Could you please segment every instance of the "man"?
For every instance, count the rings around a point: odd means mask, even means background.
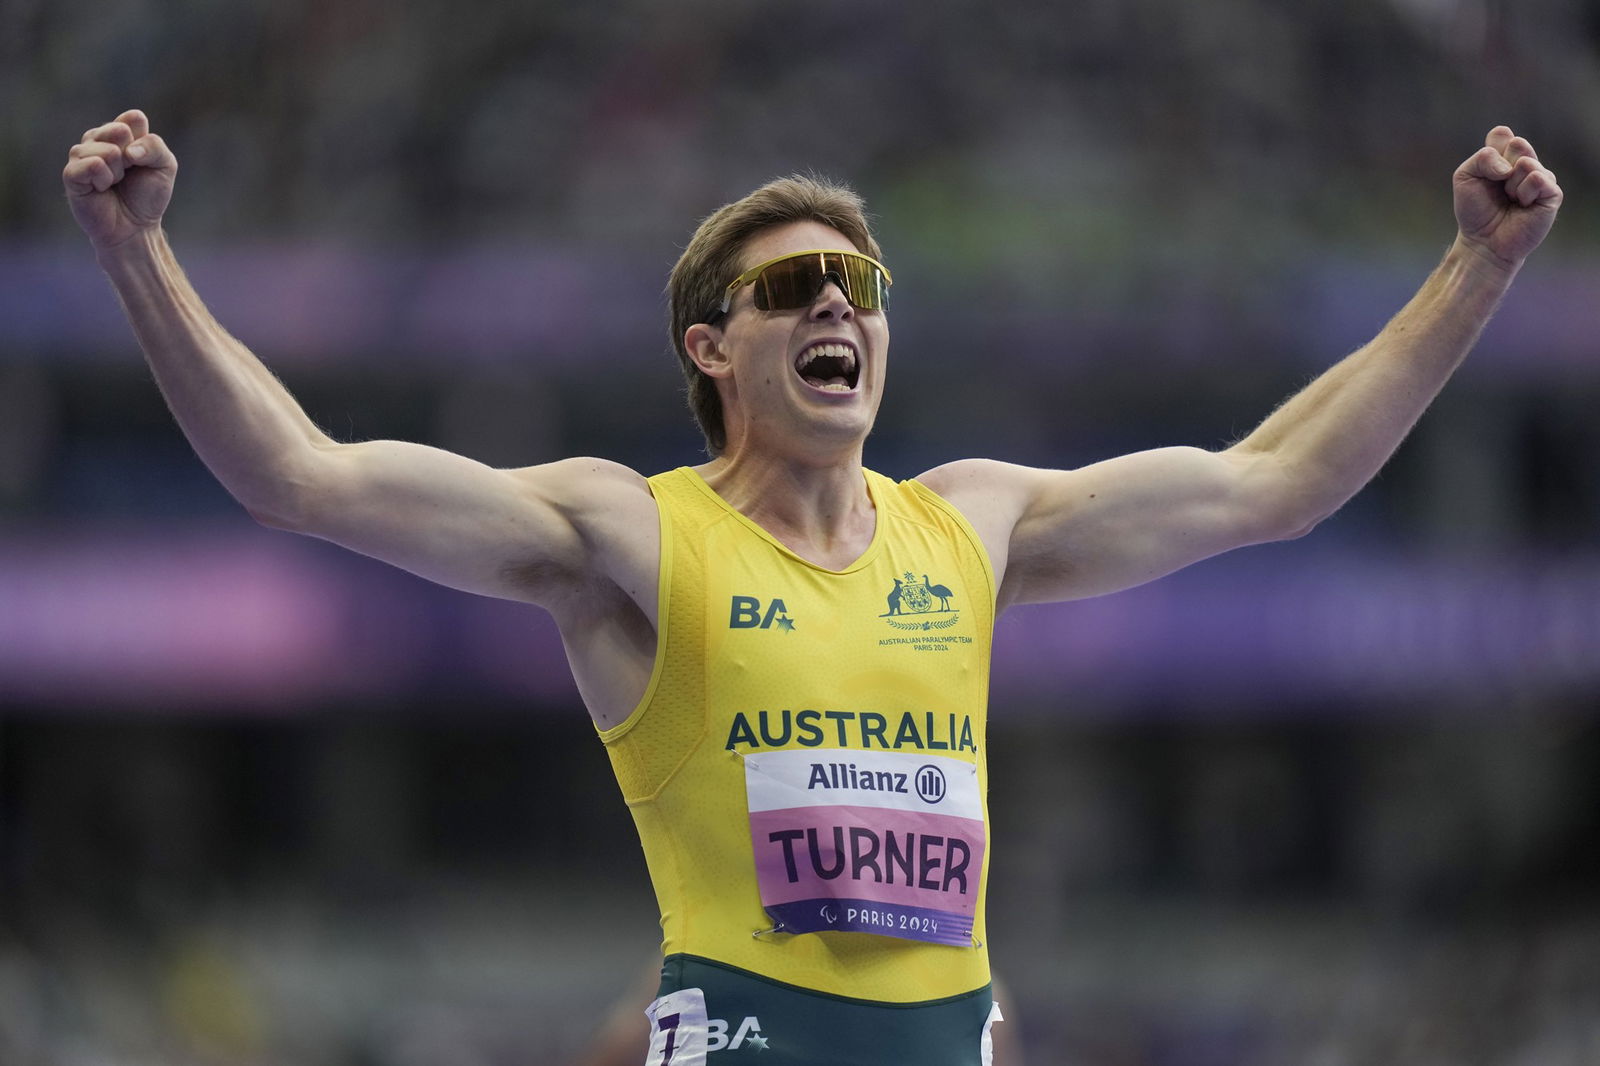
[[[1547,234],[1563,194],[1528,142],[1499,126],[1453,176],[1458,235],[1437,271],[1379,335],[1287,402],[1241,442],[1219,452],[1170,447],[1061,471],[966,458],[899,484],[863,469],[863,450],[887,377],[889,276],[853,192],[807,181],[776,181],[705,220],[671,277],[673,335],[712,460],[649,479],[606,460],[576,459],[501,471],[422,445],[383,441],[337,444],[316,428],[268,371],[212,319],[185,280],[159,228],[176,178],[176,160],[139,111],[128,111],[74,145],[63,176],[71,206],[117,291],[169,405],[202,460],[260,522],[329,539],[457,588],[539,604],[556,618],[576,680],[633,810],[662,909],[666,962],[651,1018],[651,1065],[712,1062],[973,1064],[987,1060],[993,1021],[982,903],[988,866],[983,747],[989,640],[995,614],[1012,604],[1071,599],[1124,589],[1233,547],[1302,535],[1339,507],[1380,468],[1467,352],[1525,259]]]

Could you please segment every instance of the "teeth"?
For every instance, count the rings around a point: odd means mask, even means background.
[[[843,360],[848,370],[854,370],[856,366],[856,353],[848,345],[833,343],[816,344],[802,352],[797,362],[797,367],[802,373],[811,362],[820,357],[829,357]]]

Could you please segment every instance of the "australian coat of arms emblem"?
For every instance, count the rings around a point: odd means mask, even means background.
[[[887,593],[887,611],[880,616],[896,629],[913,630],[930,630],[947,628],[959,622],[959,610],[952,604],[953,592],[947,586],[934,582],[924,573],[919,581],[917,576],[908,571],[900,578],[893,579],[894,587]]]

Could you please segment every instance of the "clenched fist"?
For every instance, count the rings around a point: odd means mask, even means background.
[[[62,178],[74,217],[99,252],[110,251],[142,232],[157,228],[171,197],[178,163],[160,136],[150,133],[148,117],[140,110],[128,110],[109,123],[87,130],[80,142],[72,147]]]
[[[1564,196],[1554,174],[1540,162],[1531,143],[1504,126],[1496,126],[1486,137],[1485,146],[1468,158],[1454,173],[1454,205],[1462,240],[1506,267],[1516,267],[1541,243],[1551,226]]]

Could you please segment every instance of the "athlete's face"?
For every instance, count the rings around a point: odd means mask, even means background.
[[[828,279],[807,307],[766,312],[755,307],[752,286],[744,286],[734,294],[728,315],[705,335],[710,362],[701,366],[720,381],[730,450],[747,441],[768,439],[829,450],[837,444],[858,447],[872,427],[881,397],[889,336],[885,313],[853,307],[837,284]],[[784,224],[758,233],[743,249],[741,269],[791,253],[815,249],[858,251],[842,233],[815,221]]]

